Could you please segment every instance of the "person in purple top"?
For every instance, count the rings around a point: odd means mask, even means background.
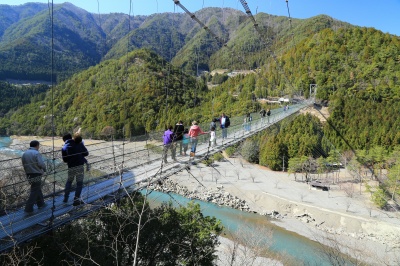
[[[169,148],[171,151],[171,156],[174,161],[176,161],[175,153],[175,149],[173,147],[174,136],[173,127],[170,125],[166,131],[164,132],[163,139],[164,148],[163,157],[164,162],[167,163],[167,155]]]

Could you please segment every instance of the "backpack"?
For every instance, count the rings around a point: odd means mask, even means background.
[[[271,114],[270,109],[267,113],[268,116],[272,115]]]
[[[228,116],[226,116],[225,119],[225,127],[229,127],[230,125],[230,120]]]

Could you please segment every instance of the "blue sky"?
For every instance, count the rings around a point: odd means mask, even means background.
[[[326,0],[289,0],[289,9],[292,18],[308,18],[320,14],[325,14],[342,21],[348,22],[354,25],[371,27],[400,36],[400,0]],[[168,12],[184,12],[179,7],[175,7],[173,0],[148,0],[144,1],[132,0],[69,0],[69,2],[90,12],[95,13],[105,13],[120,12],[128,14],[130,7],[130,3],[132,3],[132,9],[131,14],[136,15],[147,15],[155,13]],[[263,12],[275,15],[283,15],[287,17],[288,13],[285,0],[246,0],[253,14],[257,12]],[[238,0],[180,0],[181,4],[185,6],[189,11],[194,12],[204,7],[231,7],[243,11],[242,6]],[[29,2],[25,0],[0,0],[0,4],[17,5]],[[51,0],[35,0],[31,2],[51,3]],[[67,1],[53,0],[56,3],[62,3]]]

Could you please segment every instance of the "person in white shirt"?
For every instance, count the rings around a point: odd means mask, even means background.
[[[215,127],[211,127],[210,132],[210,146],[213,150],[216,145],[216,136]]]
[[[219,120],[221,129],[222,129],[222,139],[227,138],[227,129],[230,125],[230,120],[228,116],[226,116],[223,112]]]

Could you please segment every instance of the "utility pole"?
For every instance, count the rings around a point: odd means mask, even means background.
[[[285,156],[283,155],[282,159],[283,157],[283,165],[282,170],[284,173],[285,169]]]

